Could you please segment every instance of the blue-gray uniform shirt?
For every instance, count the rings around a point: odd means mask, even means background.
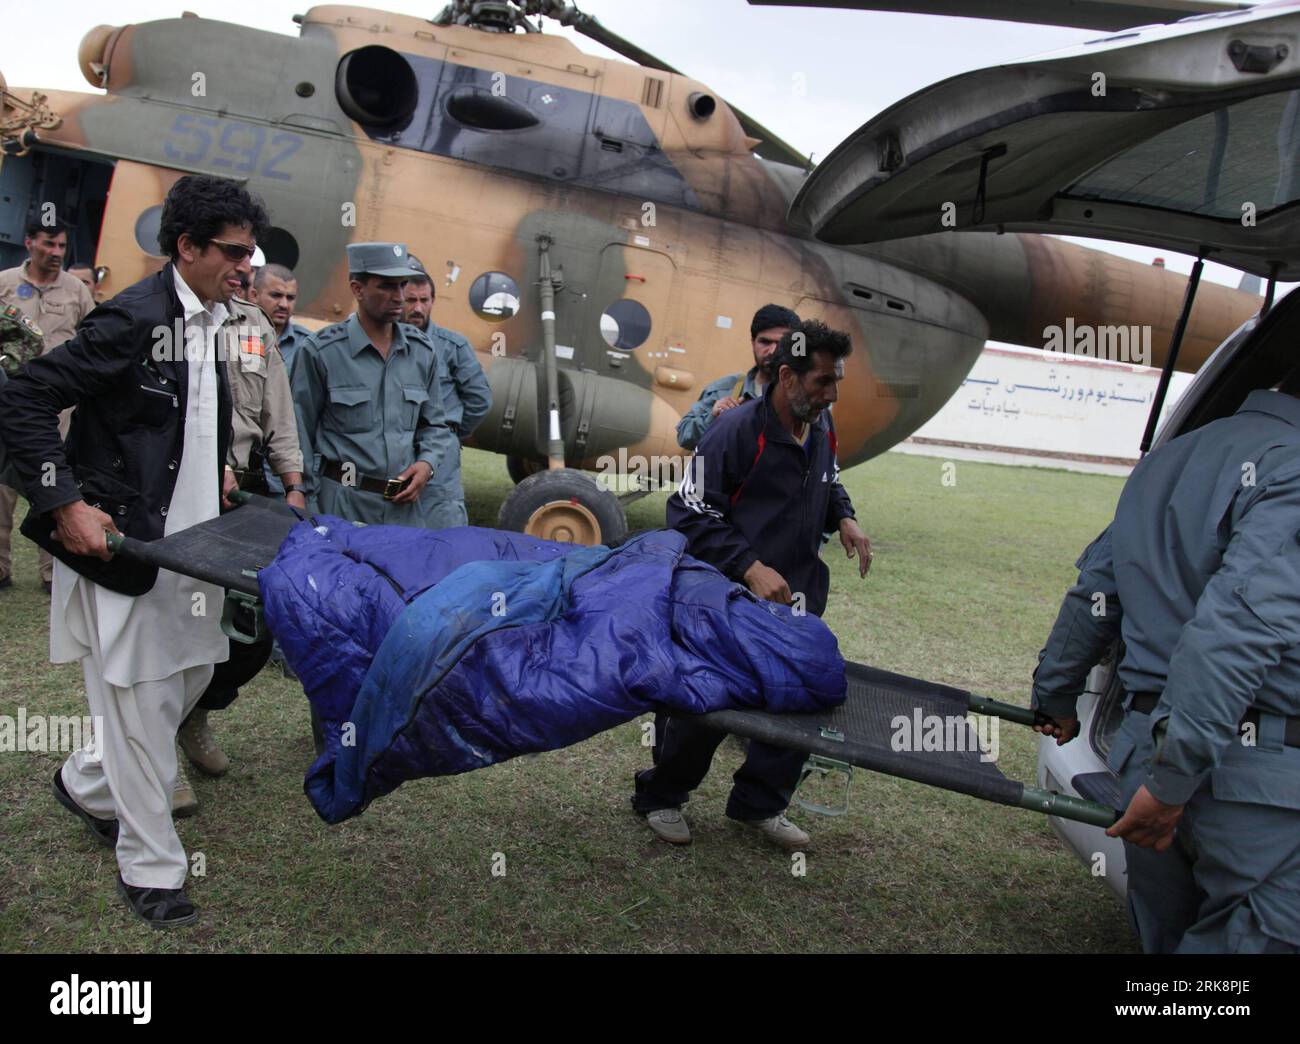
[[[738,373],[719,378],[706,386],[697,401],[681,420],[676,430],[679,445],[684,449],[693,450],[713,420],[711,411],[717,401],[727,396],[735,397],[741,402],[760,397],[762,393],[756,383],[759,368],[755,366],[743,375]]]
[[[310,334],[300,346],[291,377],[300,438],[305,462],[318,455],[323,463],[354,464],[359,477],[386,479],[397,476],[417,460],[427,461],[435,473],[455,442],[442,405],[442,371],[432,342],[421,331],[396,323],[388,360],[372,346],[355,313],[346,320]],[[317,493],[321,479],[315,473],[305,479],[311,496]]]
[[[299,346],[312,335],[307,329],[290,320],[285,329],[282,333],[278,332],[277,343],[287,370],[291,375],[293,361]]]
[[[1034,676],[1034,704],[1053,717],[1071,717],[1089,671],[1117,636],[1125,643],[1119,674],[1127,692],[1163,692],[1150,720],[1153,735],[1165,724],[1167,734],[1145,782],[1150,793],[1167,804],[1184,804],[1240,738],[1239,722],[1252,706],[1270,716],[1260,720],[1258,747],[1278,746],[1283,717],[1300,715],[1300,400],[1278,391],[1253,391],[1238,412],[1168,442],[1139,463],[1123,490],[1113,523],[1079,557],[1080,581],[1067,594]],[[1253,796],[1236,798],[1300,808],[1300,785],[1291,796],[1264,792],[1292,785],[1279,778]]]
[[[446,368],[444,383],[443,404],[447,422],[461,439],[467,438],[490,410],[492,402],[490,385],[472,346],[463,335],[429,321],[426,332],[435,345]]]
[[[291,380],[293,360],[299,347],[310,335],[310,331],[290,320],[283,332],[277,331],[277,345],[284,363],[285,370]],[[270,469],[269,461],[264,461],[263,468],[268,488],[273,495],[284,495],[283,483]],[[310,468],[312,463],[308,460],[304,461],[304,475]]]

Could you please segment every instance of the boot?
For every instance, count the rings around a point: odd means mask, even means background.
[[[228,771],[230,764],[228,756],[217,745],[208,725],[208,711],[201,708],[195,708],[178,731],[178,741],[187,758],[199,770],[209,776],[221,776]]]
[[[187,817],[196,814],[199,807],[199,802],[182,766],[178,762],[177,769],[177,775],[172,794],[172,814],[176,817]]]

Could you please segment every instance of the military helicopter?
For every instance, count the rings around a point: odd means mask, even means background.
[[[682,462],[674,428],[705,382],[750,366],[749,316],[771,300],[851,332],[856,346],[835,412],[841,464],[848,467],[891,448],[930,418],[960,385],[988,339],[1043,348],[1043,329],[1071,317],[1077,325],[1150,325],[1157,361],[1178,316],[1185,280],[1176,274],[1049,237],[992,231],[951,235],[940,225],[907,228],[908,239],[843,246],[822,242],[787,215],[813,166],[805,156],[706,87],[613,33],[565,0],[455,0],[431,20],[348,6],[318,6],[297,17],[298,39],[194,16],[88,30],[79,48],[79,68],[97,94],[0,87],[0,188],[17,216],[52,202],[71,229],[70,258],[94,261],[102,300],[162,266],[157,237],[162,198],[186,172],[238,177],[267,201],[275,224],[262,252],[297,273],[300,315],[323,325],[351,312],[344,246],[351,241],[402,240],[426,263],[438,291],[437,321],[471,339],[490,378],[495,403],[472,443],[505,456],[517,486],[502,506],[499,524],[557,540],[616,543],[626,532],[622,498],[592,479],[590,468]],[[1186,326],[1178,367],[1194,371],[1229,332],[1260,309],[1257,295],[1205,285]],[[1223,5],[1169,2],[1086,5],[1164,21]],[[596,58],[539,26],[547,16],[634,62]],[[977,195],[987,166],[969,171],[968,196]],[[964,13],[935,2],[902,7]]]

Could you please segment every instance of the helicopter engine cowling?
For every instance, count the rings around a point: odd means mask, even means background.
[[[109,81],[109,64],[114,46],[126,27],[103,25],[99,25],[92,29],[82,38],[78,50],[78,63],[83,76],[92,87],[103,88],[107,86]]]

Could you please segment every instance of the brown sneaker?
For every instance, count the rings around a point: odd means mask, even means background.
[[[178,762],[176,779],[172,793],[171,808],[174,817],[188,817],[197,813],[199,806],[199,802],[182,766]]]
[[[208,711],[196,707],[178,731],[178,741],[187,758],[200,771],[211,776],[220,776],[226,773],[230,766],[229,758],[217,745],[208,725]]]

